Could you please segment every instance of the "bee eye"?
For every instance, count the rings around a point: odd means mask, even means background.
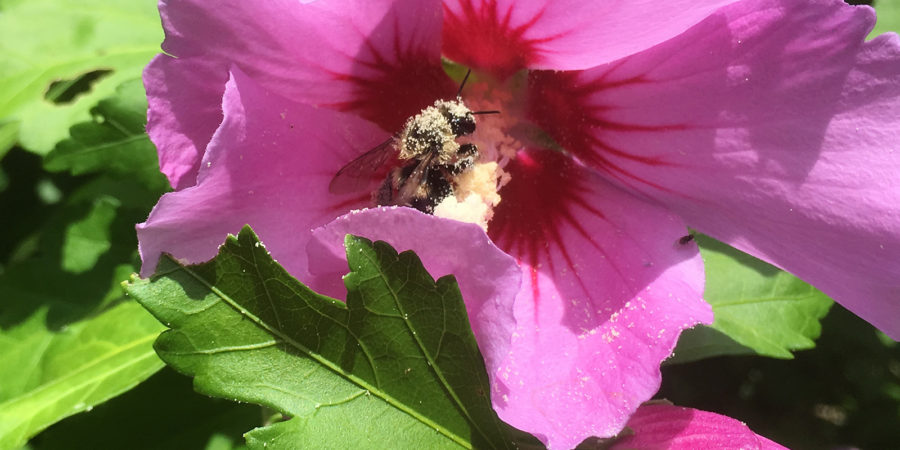
[[[450,121],[451,128],[455,136],[462,136],[470,134],[474,132],[476,127],[475,123],[474,116],[470,114],[465,114],[467,115],[453,117]]]

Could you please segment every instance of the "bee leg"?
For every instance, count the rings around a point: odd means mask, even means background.
[[[441,170],[430,170],[425,181],[428,192],[427,196],[414,198],[410,202],[410,206],[427,214],[433,214],[436,206],[442,201],[454,193],[452,185],[448,179],[444,175]]]
[[[396,182],[398,187],[404,183],[411,176],[413,172],[418,166],[417,161],[412,161],[401,169],[395,169],[396,174],[395,175]]]
[[[434,205],[438,204],[446,198],[454,194],[453,186],[446,176],[445,177],[441,170],[435,170],[430,173],[428,182],[430,193],[429,197],[433,200]]]
[[[410,206],[422,212],[430,215],[433,214],[434,208],[435,205],[431,199],[427,198],[414,198],[409,202]]]
[[[375,202],[377,206],[388,205],[392,204],[393,199],[394,181],[395,177],[393,171],[390,171],[375,194]]]
[[[462,144],[457,152],[457,155],[464,156],[473,156],[477,155],[477,146],[474,144],[468,143],[466,144]]]
[[[477,148],[474,144],[462,144],[457,152],[458,160],[453,164],[445,166],[445,169],[453,176],[459,175],[469,169],[474,163],[478,155]]]

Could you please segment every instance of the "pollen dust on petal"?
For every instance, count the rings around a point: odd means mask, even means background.
[[[504,200],[496,207],[489,228],[489,235],[498,246],[524,264],[532,268],[532,288],[536,302],[540,296],[537,272],[546,271],[554,274],[557,270],[569,272],[581,284],[579,267],[574,261],[564,238],[564,229],[580,235],[588,242],[594,242],[576,214],[576,210],[601,218],[602,213],[589,204],[584,197],[587,189],[575,163],[560,152],[545,150],[523,150],[517,158],[509,163],[505,170],[512,176],[509,182],[500,192]],[[560,263],[564,267],[553,267]]]

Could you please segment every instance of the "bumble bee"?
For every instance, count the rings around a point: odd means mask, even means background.
[[[391,170],[386,178],[374,195],[375,202],[379,205],[391,205],[410,206],[430,215],[441,201],[454,194],[455,178],[473,166],[478,156],[477,146],[470,143],[459,144],[456,139],[473,133],[476,127],[474,115],[499,113],[499,111],[471,111],[462,100],[460,95],[469,75],[468,71],[461,84],[455,100],[439,100],[407,120],[402,131],[348,163],[337,172],[330,182],[329,191],[333,193],[346,193],[355,191],[365,184],[358,181],[365,175],[377,170],[388,158],[394,148],[397,152],[397,156],[404,164]]]

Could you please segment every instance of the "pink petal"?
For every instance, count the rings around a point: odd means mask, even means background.
[[[684,34],[649,51],[579,74],[536,74],[532,79],[532,116],[570,151],[612,180],[664,203],[693,227],[798,275],[893,337],[900,340],[900,192],[900,152],[894,151],[900,139],[900,40],[893,34],[863,42],[875,20],[871,8],[850,6],[839,0],[747,0],[723,9]]]
[[[447,57],[464,65],[489,71],[503,78],[523,68],[564,70],[583,69],[617,59],[648,48],[679,34],[720,7],[737,0],[668,0],[664,2],[653,2],[629,0],[610,1],[558,0],[444,0],[444,14],[443,51]]]
[[[178,190],[191,186],[195,183],[201,159],[209,141],[222,120],[221,98],[228,73],[219,70],[217,66],[202,58],[176,59],[166,55],[157,55],[146,68],[143,75],[149,106],[147,127],[151,139],[158,148],[160,169],[167,176],[172,187]]]
[[[167,39],[162,46],[166,52],[180,58],[201,56],[219,62],[224,72],[233,63],[268,90],[295,101],[353,111],[393,132],[399,129],[406,119],[438,98],[453,95],[456,86],[444,73],[440,59],[441,12],[439,0],[321,0],[306,4],[293,0],[248,1],[161,0],[160,8]]]
[[[613,449],[718,449],[729,448],[751,450],[755,449],[770,450],[786,448],[752,432],[745,424],[734,419],[706,411],[660,404],[641,406],[628,422],[628,426],[634,434],[628,435],[624,438],[615,442]]]
[[[660,208],[616,188],[554,151],[524,151],[506,167],[513,177],[504,190],[489,231],[496,244],[519,260],[525,279],[514,306],[517,326],[510,355],[498,369],[500,384],[495,386],[493,401],[502,419],[534,434],[554,448],[571,448],[589,436],[609,437],[618,433],[634,410],[656,392],[660,384],[659,363],[671,353],[680,331],[699,323],[711,323],[713,313],[702,299],[703,267],[695,244],[680,245],[677,240],[687,233],[682,221]]]
[[[324,224],[354,207],[360,207],[369,203],[369,194],[336,196],[328,193],[329,179],[357,152],[370,148],[387,137],[379,128],[352,115],[312,107],[292,102],[265,91],[235,67],[227,84],[223,101],[224,117],[221,125],[214,135],[204,156],[195,186],[163,195],[145,223],[137,226],[143,276],[152,275],[161,252],[167,252],[194,264],[212,258],[228,233],[236,234],[244,224],[250,224],[286,269],[302,280],[307,274],[307,261],[303,256],[311,229]]]
[[[429,216],[413,209],[392,207],[364,210],[345,215],[314,231],[308,249],[312,277],[308,285],[313,289],[337,298],[345,298],[346,290],[340,278],[348,271],[343,243],[346,233],[387,242],[399,251],[414,250],[435,279],[450,273],[456,277],[469,314],[469,319],[488,367],[494,367],[507,355],[514,326],[513,301],[521,283],[521,275],[515,261],[493,245],[482,229],[477,225]]]

